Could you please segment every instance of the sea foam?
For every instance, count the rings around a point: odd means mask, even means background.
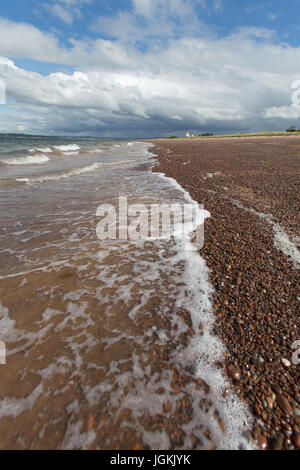
[[[28,165],[44,163],[49,161],[48,157],[44,155],[36,155],[34,156],[30,156],[22,157],[11,159],[3,160],[4,163],[8,165]]]

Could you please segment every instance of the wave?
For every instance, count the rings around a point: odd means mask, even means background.
[[[46,148],[31,148],[27,150],[31,153],[40,153],[38,152],[45,153],[51,153],[52,151],[53,150],[49,147],[44,147]]]
[[[38,155],[34,156],[30,156],[15,158],[13,159],[3,160],[4,163],[8,165],[21,165],[38,164],[47,162],[50,159],[45,155]]]
[[[63,154],[61,155],[67,155],[65,156],[72,155],[77,155],[81,152],[77,151],[66,151],[61,153]]]
[[[92,150],[87,150],[81,153],[93,154],[98,153],[104,152],[103,151],[103,149],[97,148],[96,148]]]
[[[75,151],[80,150],[80,146],[79,146],[75,144],[70,144],[68,145],[64,145],[54,146],[55,149],[64,152]]]
[[[49,174],[44,176],[29,178],[21,178],[14,180],[20,183],[30,183],[43,182],[63,179],[93,171],[98,169],[102,167],[111,167],[124,164],[134,164],[141,161],[139,158],[134,160],[123,160],[115,162],[103,163],[98,162],[87,166],[78,168],[68,171],[60,173]]]
[[[39,153],[46,153],[61,154],[70,155],[74,154],[78,154],[81,147],[75,144],[69,144],[67,145],[60,145],[49,147],[40,148],[36,147],[27,149],[29,150],[27,151],[34,154]]]
[[[74,169],[66,172],[60,173],[51,174],[43,176],[31,178],[24,178],[16,179],[17,182],[29,183],[32,182],[42,182],[56,180],[64,179],[69,177],[78,175],[92,171],[94,171],[104,165],[100,163],[95,163],[88,166]]]

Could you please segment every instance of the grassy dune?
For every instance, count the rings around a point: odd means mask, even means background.
[[[237,133],[233,134],[211,135],[212,136],[207,135],[190,137],[179,137],[171,136],[167,138],[171,139],[182,139],[186,140],[205,139],[225,138],[248,137],[259,137],[282,136],[299,136],[300,134],[300,129],[298,132],[298,130],[293,132],[279,131],[266,131],[254,133]]]

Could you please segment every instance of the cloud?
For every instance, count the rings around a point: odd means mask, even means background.
[[[67,45],[61,45],[56,37],[52,34],[42,31],[30,24],[13,22],[0,17],[0,55],[7,57],[12,57],[18,59],[27,59],[44,62],[74,66],[103,67],[132,67],[133,57],[135,61],[139,56],[139,52],[121,44],[101,39],[93,40],[78,40],[70,38]]]
[[[208,29],[197,13],[197,7],[207,8],[204,0],[132,0],[132,10],[119,10],[116,15],[110,16],[101,16],[97,18],[92,26],[93,30],[124,41],[136,42],[151,38],[162,40],[168,38],[180,37],[184,35],[199,35],[208,33]]]
[[[243,130],[264,128],[285,127],[290,123],[286,120],[300,118],[299,111],[291,108],[292,93],[291,82],[299,79],[300,48],[273,43],[274,34],[270,30],[255,28],[241,29],[225,38],[219,39],[211,35],[172,37],[142,51],[134,44],[125,43],[121,40],[87,39],[77,40],[71,37],[65,45],[61,45],[55,36],[24,23],[16,23],[0,19],[0,52],[4,57],[0,61],[0,79],[6,84],[8,103],[5,109],[0,106],[0,124],[3,129],[17,130],[19,126],[26,126],[26,132],[92,135],[147,136],[181,132],[187,129],[210,130]],[[15,62],[5,56],[38,60],[63,64],[72,67],[75,71],[54,73],[45,76],[17,66]],[[135,5],[144,17],[152,18],[153,7],[145,1]]]
[[[54,62],[58,63],[65,60],[66,55],[60,48],[58,40],[51,34],[40,31],[39,29],[32,25],[24,23],[18,23],[1,18],[0,19],[0,54],[7,57],[34,59],[35,60]]]
[[[73,14],[69,11],[58,4],[54,4],[53,6],[48,5],[47,8],[53,15],[57,17],[62,21],[67,24],[70,25],[73,23]]]
[[[296,119],[296,120],[300,118],[300,106],[286,106],[278,107],[274,106],[274,107],[267,108],[262,111],[262,117],[270,119],[279,118],[287,120],[287,119],[291,120]]]
[[[266,28],[250,27],[240,27],[235,30],[230,36],[232,39],[239,40],[245,40],[249,39],[260,40],[272,40],[276,34],[275,30],[271,30]]]
[[[205,1],[201,0],[136,0],[132,0],[134,14],[141,15],[149,18],[168,17],[186,17],[192,14],[196,14],[195,7],[198,5],[205,7],[206,5]]]
[[[73,22],[75,17],[80,18],[81,16],[81,10],[84,5],[92,2],[94,0],[55,0],[44,4],[44,8],[54,16],[56,17],[66,24],[70,26]]]
[[[263,109],[262,114],[264,118],[275,119],[273,118],[290,119],[300,119],[300,79],[297,80],[294,80],[291,84],[291,91],[292,89],[291,98],[291,104],[288,106],[274,106],[267,108]]]

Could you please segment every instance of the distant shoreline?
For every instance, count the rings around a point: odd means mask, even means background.
[[[270,132],[252,133],[225,134],[208,136],[208,135],[189,137],[174,137],[176,136],[158,138],[152,139],[146,139],[149,140],[173,140],[188,141],[212,139],[217,139],[252,138],[275,137],[300,137],[300,131],[293,132],[277,131],[279,132],[271,131]]]

